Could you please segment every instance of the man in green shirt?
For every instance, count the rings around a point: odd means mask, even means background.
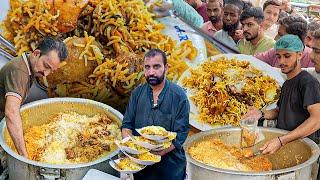
[[[62,41],[51,38],[45,38],[39,43],[39,47],[30,54],[24,53],[19,57],[13,59],[1,68],[0,73],[0,118],[5,117],[8,130],[18,153],[27,158],[27,153],[23,136],[22,123],[20,113],[20,107],[26,98],[35,76],[46,76],[59,67],[60,62],[66,58],[68,54],[66,46]]]
[[[240,21],[242,24],[245,39],[240,40],[238,44],[238,50],[239,50],[241,54],[254,55],[258,53],[264,52],[268,50],[273,48],[275,41],[271,38],[265,35],[264,36],[264,31],[262,26],[261,25],[264,19],[264,15],[262,9],[259,7],[252,7],[244,10],[240,16]]]

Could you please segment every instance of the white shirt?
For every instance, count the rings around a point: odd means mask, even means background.
[[[222,29],[215,33],[214,37],[221,42],[236,50],[237,50],[237,45],[231,36],[229,36],[228,32],[227,32]]]

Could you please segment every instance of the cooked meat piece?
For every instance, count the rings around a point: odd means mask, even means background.
[[[74,45],[74,43],[81,44],[85,44],[85,39],[83,38],[74,37],[73,39],[69,40],[66,44],[66,45],[68,49],[68,56],[66,60],[65,60],[67,64],[59,68],[55,71],[47,76],[48,83],[50,88],[54,89],[55,88],[57,84],[64,83],[70,83],[75,82],[86,81],[88,76],[91,74],[97,65],[96,61],[88,61],[88,63],[86,67],[85,64],[85,60],[83,59],[79,59],[80,55],[84,50],[84,48],[78,47]],[[93,42],[93,46],[94,45],[101,47],[97,42]]]
[[[68,159],[74,159],[75,157],[75,151],[74,153],[73,149],[69,148],[66,148],[65,151],[67,158]]]
[[[102,149],[106,151],[110,151],[111,149],[109,144],[103,144],[102,147]]]
[[[78,19],[81,13],[88,3],[88,0],[48,0],[47,3],[52,7],[50,11],[53,14],[57,14],[58,10],[59,12],[58,23],[57,27],[59,31],[60,32],[64,33],[69,32],[75,29],[76,28]]]

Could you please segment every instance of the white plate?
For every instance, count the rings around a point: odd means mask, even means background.
[[[127,152],[131,154],[141,154],[146,152],[142,152],[137,150],[130,147],[124,146],[119,143],[124,143],[128,141],[134,141],[129,137],[127,137],[122,140],[121,141],[115,140],[115,144],[119,147],[120,150]]]
[[[140,171],[144,169],[146,166],[144,165],[138,170],[124,170],[118,169],[118,168],[115,164],[115,163],[118,164],[122,158],[114,160],[114,162],[110,160],[109,162],[110,166],[119,172],[122,173],[132,174]]]
[[[148,149],[151,150],[158,148],[162,146],[161,144],[156,144],[158,145],[151,144],[147,142],[143,141],[138,141],[140,140],[133,139],[134,143],[136,143],[136,144]]]
[[[155,151],[161,151],[170,147],[172,143],[170,141],[170,145],[168,144],[170,146],[165,147],[164,144],[165,146],[164,142],[162,145],[161,143],[162,146],[158,148],[152,150]]]
[[[166,136],[152,135],[143,134],[141,131],[146,128],[148,127],[142,127],[144,128],[136,129],[136,131],[143,137],[151,140],[158,141],[165,139],[166,139]]]
[[[145,165],[152,165],[161,161],[161,156],[157,156],[159,157],[159,161],[155,162],[156,161],[151,161],[141,160],[136,158],[132,156],[126,152],[125,151],[121,151],[134,162],[138,164]]]
[[[281,73],[272,67],[268,64],[252,56],[240,54],[221,54],[214,56],[210,57],[212,61],[215,61],[224,56],[225,57],[229,59],[236,58],[237,60],[244,61],[248,61],[254,67],[260,70],[264,75],[268,75],[276,80],[281,87],[285,80],[284,80],[282,76],[281,77]],[[192,91],[187,88],[186,88],[189,101],[190,105],[190,114],[189,123],[194,127],[202,131],[210,130],[215,128],[222,127],[220,126],[213,126],[207,123],[203,122],[197,120],[198,118],[199,113],[196,106],[192,101],[190,98]],[[190,75],[190,71],[188,70],[182,74],[177,84],[183,87],[182,85],[182,81],[185,77],[189,77]],[[267,109],[271,109],[276,107],[276,103],[274,103],[266,107]],[[224,127],[229,127],[232,125],[227,125]]]

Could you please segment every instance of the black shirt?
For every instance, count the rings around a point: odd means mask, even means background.
[[[303,123],[310,115],[307,109],[308,106],[313,104],[320,103],[320,85],[317,79],[316,79],[306,71],[302,71],[295,77],[289,80],[286,80],[282,87],[280,97],[277,104],[279,109],[279,113],[278,117],[277,128],[283,129],[291,131],[293,130]],[[315,133],[311,137],[313,140]],[[319,121],[320,124],[320,118]]]

